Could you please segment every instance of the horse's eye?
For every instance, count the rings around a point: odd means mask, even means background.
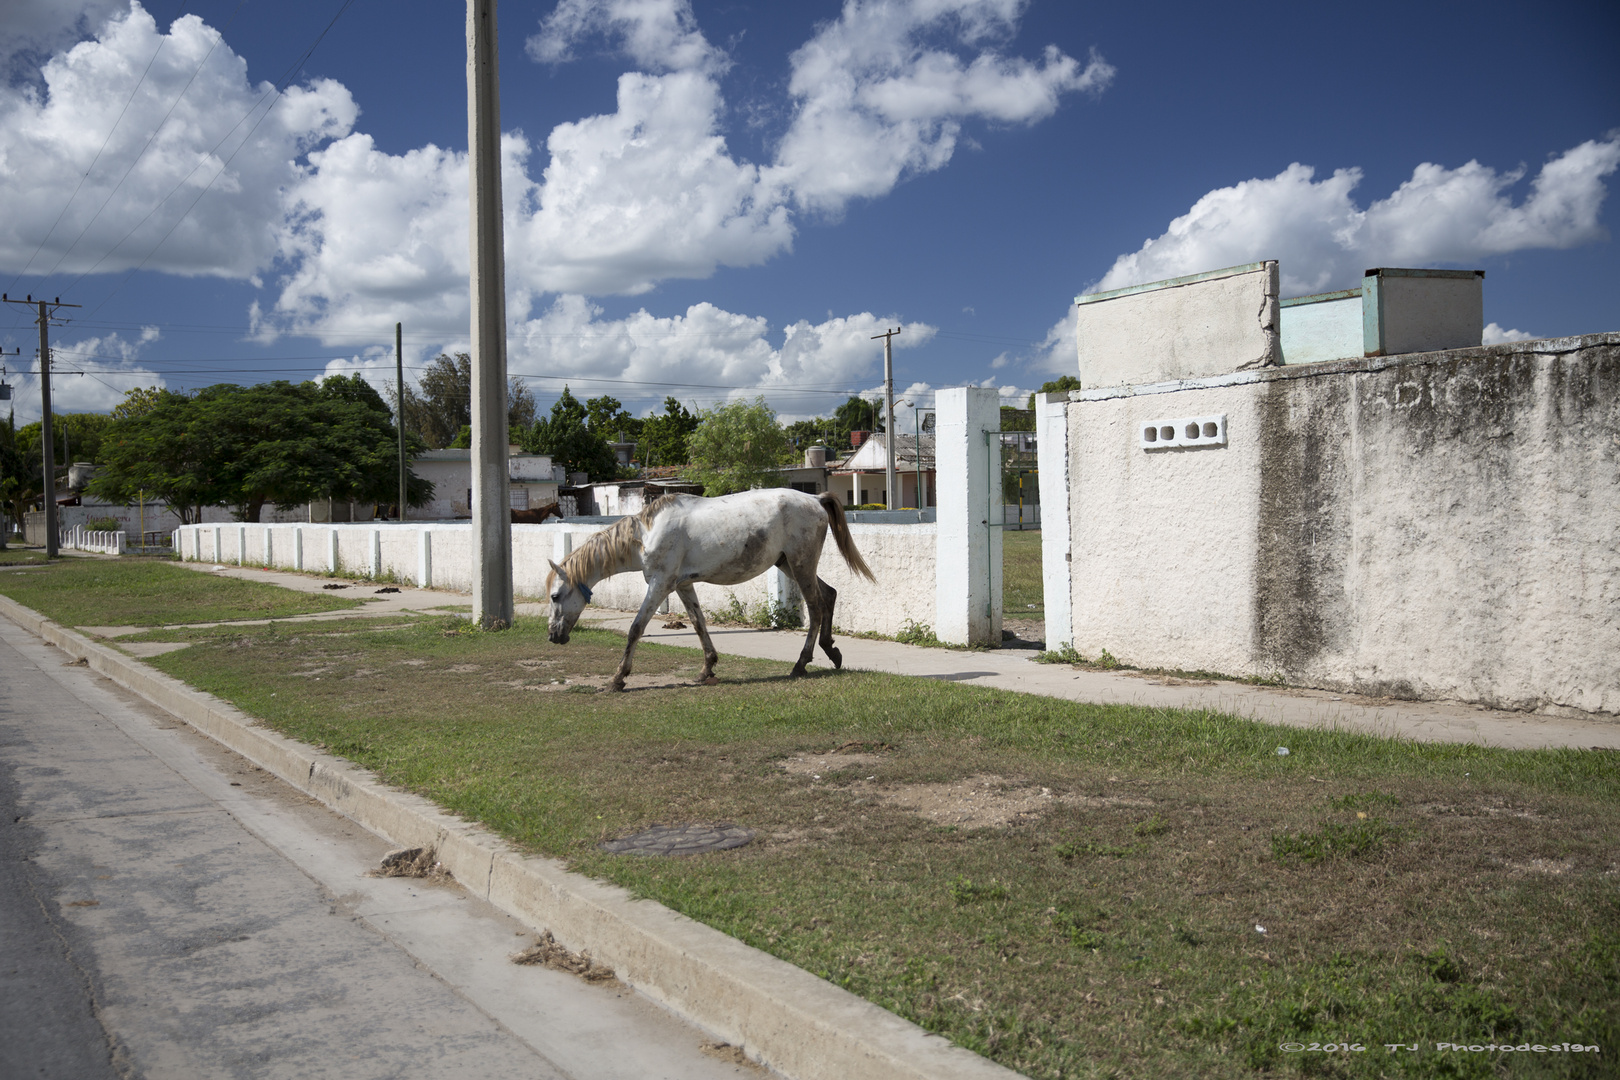
[[[554,602],[560,602],[561,598],[561,592],[552,595],[550,599]]]

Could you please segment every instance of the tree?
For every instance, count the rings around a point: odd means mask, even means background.
[[[397,433],[385,402],[363,378],[338,376],[319,383],[279,381],[248,386],[221,383],[188,396],[166,392],[137,401],[109,426],[92,492],[114,501],[130,502],[141,494],[166,503],[187,523],[200,519],[201,506],[229,506],[240,521],[258,521],[265,502],[290,505],[326,497],[385,502],[397,494]],[[407,473],[407,498],[414,506],[431,499],[432,485]],[[419,451],[420,443],[407,438],[407,449]]]
[[[457,446],[463,429],[470,429],[472,378],[470,354],[458,353],[453,356],[441,353],[424,368],[418,383],[420,390],[407,385],[403,394],[404,422],[407,433],[415,436],[428,448],[438,449]],[[510,376],[508,380],[508,413],[509,439],[513,428],[526,429],[535,423],[537,407],[531,391],[521,378]],[[384,384],[391,401],[397,390],[391,380]],[[471,442],[459,446],[465,449]]]
[[[688,440],[699,424],[699,417],[692,414],[676,399],[671,396],[664,400],[665,413],[642,419],[639,441],[640,460],[647,465],[685,465],[689,462]]]
[[[700,412],[700,422],[688,440],[693,476],[705,485],[705,495],[716,496],[757,487],[781,486],[784,482],[780,469],[793,461],[793,453],[774,413],[761,396],[751,403],[740,400]]]
[[[1056,379],[1043,383],[1038,390],[1030,394],[1026,404],[1027,409],[1033,410],[1035,406],[1035,398],[1037,394],[1064,392],[1081,389],[1081,382],[1076,376],[1064,375]]]
[[[554,463],[562,465],[567,472],[585,472],[591,481],[610,480],[618,475],[618,462],[606,439],[599,433],[587,427],[588,410],[565,385],[562,395],[553,405],[548,418],[538,421],[522,436],[521,445],[526,451],[549,455]]]
[[[644,422],[626,411],[620,401],[610,396],[605,395],[585,401],[587,424],[590,430],[601,435],[609,442],[639,439]]]
[[[842,445],[848,444],[848,433],[857,430],[876,432],[884,430],[884,410],[881,403],[857,396],[852,396],[836,409],[833,417],[834,437]]]

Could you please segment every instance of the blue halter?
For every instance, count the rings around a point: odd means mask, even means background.
[[[592,598],[592,591],[589,587],[582,583],[577,583],[576,587],[583,597],[586,603],[590,603]]]

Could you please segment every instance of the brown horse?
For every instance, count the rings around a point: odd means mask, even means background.
[[[514,509],[510,511],[512,524],[541,524],[550,517],[555,517],[559,520],[563,520],[564,516],[561,510],[559,502],[555,501],[533,509],[524,510]]]

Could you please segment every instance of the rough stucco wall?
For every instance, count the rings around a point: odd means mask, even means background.
[[[1465,350],[1237,385],[1071,404],[1076,648],[1091,655],[1103,647],[1137,665],[1211,669],[1238,675],[1279,673],[1292,682],[1377,695],[1457,699],[1508,708],[1620,713],[1620,359],[1620,335]],[[1230,443],[1226,450],[1123,454],[1135,420],[1226,411]]]
[[[1229,387],[1069,404],[1073,645],[1083,655],[1094,658],[1105,649],[1127,663],[1240,673],[1251,668],[1252,582],[1256,540],[1254,525],[1260,496],[1258,410],[1251,387]],[[1228,446],[1146,452],[1138,447],[1139,429],[1153,419],[1227,413]]]
[[[1385,277],[1380,280],[1383,350],[1388,355],[1426,351],[1476,347],[1480,345],[1484,323],[1483,314],[1482,278],[1471,275],[1462,278],[1406,277]]]
[[[1084,388],[1132,385],[1220,374],[1280,363],[1278,265],[1272,261],[1255,270],[1077,305],[1079,377]]]

